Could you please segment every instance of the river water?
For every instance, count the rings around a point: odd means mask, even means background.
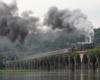
[[[88,72],[3,72],[5,73],[0,73],[0,80],[100,80],[100,73],[96,73],[95,71],[95,73],[91,72],[92,73]]]

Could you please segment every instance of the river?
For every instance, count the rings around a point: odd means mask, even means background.
[[[98,73],[94,72],[96,73],[90,72],[92,73],[88,72],[3,72],[5,73],[0,73],[0,80],[100,80],[100,75],[99,77],[100,73],[100,72]]]

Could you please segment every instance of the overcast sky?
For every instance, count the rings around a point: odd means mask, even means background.
[[[60,9],[66,9],[66,8],[70,10],[77,9],[77,8],[81,10],[82,12],[88,16],[88,20],[92,22],[94,26],[94,28],[96,28],[100,27],[100,0],[16,0],[19,10],[19,14],[26,10],[31,10],[33,11],[35,16],[42,17],[43,17],[46,12],[48,11],[49,7],[54,6],[58,7]],[[9,4],[9,3],[13,1],[11,0],[1,0]]]

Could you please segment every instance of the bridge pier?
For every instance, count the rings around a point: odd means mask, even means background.
[[[70,60],[69,62],[68,55],[63,55],[62,58],[62,64],[61,62],[62,66],[62,71],[67,71],[69,68]]]
[[[70,62],[70,67],[73,72],[75,68],[74,65],[75,64],[74,59],[75,58],[71,57]]]
[[[98,63],[98,58],[96,58],[97,62],[98,67],[99,66]],[[98,68],[97,66],[97,73],[99,69]]]
[[[66,57],[66,55],[63,55],[62,58],[62,71],[66,71],[67,69],[67,63],[66,65],[67,60],[65,59]],[[66,61],[65,62],[65,60],[66,60]]]
[[[37,70],[39,70],[39,60],[37,58]]]
[[[33,60],[33,68],[35,71],[35,60]]]
[[[44,71],[46,71],[46,61],[44,64]]]
[[[55,71],[58,71],[59,69],[59,64],[58,66],[59,62],[59,56],[57,55],[56,54],[55,59],[54,65],[55,69],[54,67]]]
[[[76,70],[76,57],[74,57],[74,73]]]
[[[33,66],[35,66],[35,70],[37,70],[37,59],[34,60],[35,65]]]
[[[56,71],[56,68],[55,70],[56,66],[56,61],[54,59],[54,71]]]
[[[27,71],[28,69],[28,61],[25,61],[25,67]]]
[[[69,65],[69,70],[71,69],[70,66],[71,68],[70,63],[70,57],[68,57]]]
[[[59,59],[58,65],[59,63],[59,71],[62,71],[62,58],[63,60],[62,56],[59,56],[58,61]]]
[[[81,73],[83,69],[83,62],[82,64],[83,55],[85,54],[78,54],[80,55],[81,65]]]
[[[90,72],[90,55],[87,55],[88,61],[88,72]]]
[[[44,71],[44,63],[42,61],[41,70],[42,71]]]
[[[50,66],[50,72],[54,71],[52,70],[53,66],[52,67],[52,62],[49,62]]]
[[[27,63],[28,65],[28,70],[30,70],[30,63],[29,59]]]
[[[30,60],[30,70],[32,70],[32,60]]]
[[[34,69],[37,70],[37,62],[38,61],[34,60]]]
[[[41,70],[42,71],[44,71],[44,63],[42,63]]]
[[[60,71],[66,71],[68,67],[68,62],[67,55],[62,55],[60,58]]]
[[[49,60],[46,60],[46,66],[47,64],[46,69],[46,71],[50,71],[50,65]]]
[[[24,61],[22,61],[22,70],[24,70]]]
[[[99,55],[98,62],[98,71],[100,71],[100,57]]]

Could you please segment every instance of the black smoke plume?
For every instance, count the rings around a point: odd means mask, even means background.
[[[32,14],[32,11],[28,10],[30,11],[25,11],[22,13],[22,17],[19,17],[18,14],[18,9],[16,3],[16,1],[13,2],[9,5],[3,2],[0,2],[0,36],[4,36],[8,38],[11,42],[15,42],[16,40],[20,41],[18,42],[23,45],[25,41],[25,39],[28,34],[30,30],[34,30],[34,32],[37,31],[37,26],[36,28],[37,24],[38,20],[39,22],[39,18],[35,17],[30,17],[30,14]]]
[[[47,13],[47,14],[44,19],[44,24],[41,24],[39,20],[40,20],[39,18],[31,16],[30,15],[34,13],[30,10],[24,11],[20,17],[18,14],[18,10],[17,6],[16,1],[14,1],[10,4],[9,5],[3,2],[0,2],[0,36],[2,36],[6,37],[12,42],[14,42],[18,40],[20,44],[22,44],[23,45],[25,41],[26,36],[30,33],[33,33],[33,37],[34,36],[40,40],[44,40],[47,39],[52,40],[58,37],[58,35],[62,34],[66,35],[70,34],[69,35],[75,34],[76,35],[84,35],[89,38],[90,42],[93,42],[94,33],[93,28],[93,26],[91,22],[89,21],[88,20],[87,16],[82,13],[79,9],[76,9],[72,11],[68,10],[69,9],[60,10],[56,7],[51,7]],[[43,29],[44,27],[45,26],[49,29]]]
[[[93,28],[93,26],[91,22],[89,21],[88,20],[87,16],[82,13],[79,9],[74,9],[73,11],[67,10],[69,9],[60,10],[56,7],[51,7],[47,13],[44,20],[44,24],[48,26],[53,30],[57,30],[58,29],[62,30],[62,33],[66,35],[69,34],[69,35],[73,34],[78,35],[84,35],[89,38],[90,42],[93,42],[94,33]]]

